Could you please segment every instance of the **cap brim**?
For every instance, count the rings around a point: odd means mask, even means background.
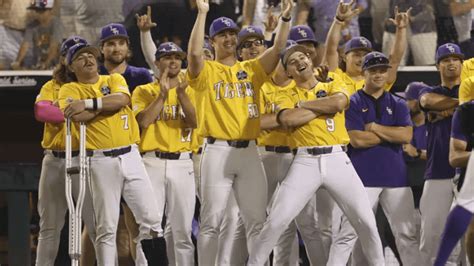
[[[297,44],[285,50],[281,61],[285,69],[286,69],[287,63],[288,58],[294,53],[297,52],[301,52],[305,54],[309,54],[310,51],[304,46],[302,45]]]
[[[318,46],[319,43],[315,40],[311,39],[300,39],[296,41],[295,42],[299,44],[306,42],[310,42],[314,44],[316,46]]]
[[[390,68],[392,67],[388,64],[375,64],[377,65],[373,65],[363,69],[364,70],[366,70],[376,68]]]
[[[156,60],[160,59],[162,57],[169,55],[176,54],[180,56],[182,61],[183,60],[187,59],[186,58],[186,54],[183,50],[182,52],[178,51],[173,51],[171,52],[164,52],[155,57]]]
[[[100,55],[100,50],[97,48],[93,46],[88,46],[83,48],[82,48],[77,51],[72,58],[70,62],[71,64],[80,54],[85,53],[90,53],[94,55],[97,59]]]
[[[219,34],[220,33],[228,30],[229,31],[233,31],[237,33],[237,35],[239,31],[240,33],[240,29],[238,28],[226,28],[222,29],[214,33],[215,34],[209,37],[212,38]]]
[[[371,48],[365,47],[356,47],[358,48],[353,48],[343,52],[345,53],[343,54],[346,54],[350,52],[358,50],[361,50],[369,52],[375,51]]]
[[[442,60],[446,58],[451,56],[459,58],[460,60],[464,60],[465,56],[462,54],[450,54],[443,56],[437,59],[437,64]]]
[[[100,40],[101,45],[102,44],[107,41],[112,39],[119,38],[125,39],[129,40],[129,36],[125,35],[112,35],[104,39]]]
[[[396,95],[402,98],[406,99],[406,93],[404,92],[395,92]]]
[[[243,42],[244,42],[248,39],[254,37],[254,38],[258,38],[264,40],[265,37],[263,35],[256,33],[250,33],[246,35],[244,36],[246,37],[242,37],[244,38],[238,40],[237,46],[239,49]]]
[[[27,6],[27,10],[35,10],[37,11],[50,10],[54,8],[50,7],[43,7],[29,6],[28,8]]]

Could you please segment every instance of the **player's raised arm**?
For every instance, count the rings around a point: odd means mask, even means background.
[[[395,7],[395,15],[394,19],[390,19],[391,23],[393,23],[396,27],[395,41],[392,47],[389,57],[391,67],[388,71],[387,83],[394,83],[396,79],[397,75],[398,67],[401,61],[406,50],[407,42],[407,27],[409,26],[411,6],[406,12],[399,12],[398,7]]]
[[[176,89],[177,90],[177,94],[178,100],[180,104],[184,114],[184,118],[183,119],[185,123],[187,128],[196,128],[197,126],[197,121],[195,108],[191,100],[189,95],[186,93],[186,89],[188,86],[188,84],[184,77],[182,78],[178,85]]]
[[[290,28],[291,16],[292,11],[295,5],[293,0],[282,0],[282,11],[278,28],[273,46],[265,51],[258,59],[264,70],[268,74],[272,73],[276,67],[279,61],[279,56],[281,51],[285,48]]]
[[[197,77],[201,71],[204,65],[204,60],[202,56],[203,50],[202,48],[204,44],[205,30],[205,23],[208,11],[209,11],[209,0],[198,0],[196,1],[198,12],[195,23],[190,36],[187,56],[188,62],[188,71],[191,78]]]
[[[156,23],[152,22],[151,17],[151,7],[147,5],[147,14],[141,16],[137,14],[136,15],[137,22],[137,26],[140,30],[140,40],[141,48],[148,66],[153,70],[155,77],[158,77],[158,70],[154,63],[155,59],[155,54],[157,49],[152,37],[150,29],[156,27]]]
[[[354,8],[353,10],[354,0],[349,3],[345,3],[341,0],[338,6],[336,11],[336,15],[328,33],[326,41],[326,46],[325,53],[322,60],[323,64],[327,64],[329,68],[329,71],[333,71],[338,68],[339,58],[337,48],[338,50],[339,43],[341,36],[341,32],[345,25],[347,23],[355,16],[359,14],[359,8]]]

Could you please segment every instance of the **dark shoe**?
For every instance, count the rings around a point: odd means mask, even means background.
[[[149,266],[167,266],[168,264],[167,254],[166,249],[166,243],[164,238],[163,237],[159,237],[157,238],[149,239],[145,239],[141,241],[142,249],[144,253],[147,260]]]

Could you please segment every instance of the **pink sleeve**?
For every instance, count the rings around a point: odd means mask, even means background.
[[[40,101],[35,104],[34,113],[35,111],[35,117],[37,121],[51,123],[60,123],[64,122],[64,116],[63,112],[59,109],[59,107],[53,105],[51,101]]]

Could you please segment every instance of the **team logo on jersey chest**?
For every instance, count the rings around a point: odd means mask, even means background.
[[[100,90],[103,95],[105,96],[110,94],[111,92],[110,88],[107,86],[102,86]]]
[[[239,71],[238,71],[236,75],[238,80],[242,80],[247,79],[248,75],[246,72],[247,71],[241,70]]]
[[[324,90],[320,90],[316,92],[316,97],[318,98],[322,98],[327,96],[327,92]]]

